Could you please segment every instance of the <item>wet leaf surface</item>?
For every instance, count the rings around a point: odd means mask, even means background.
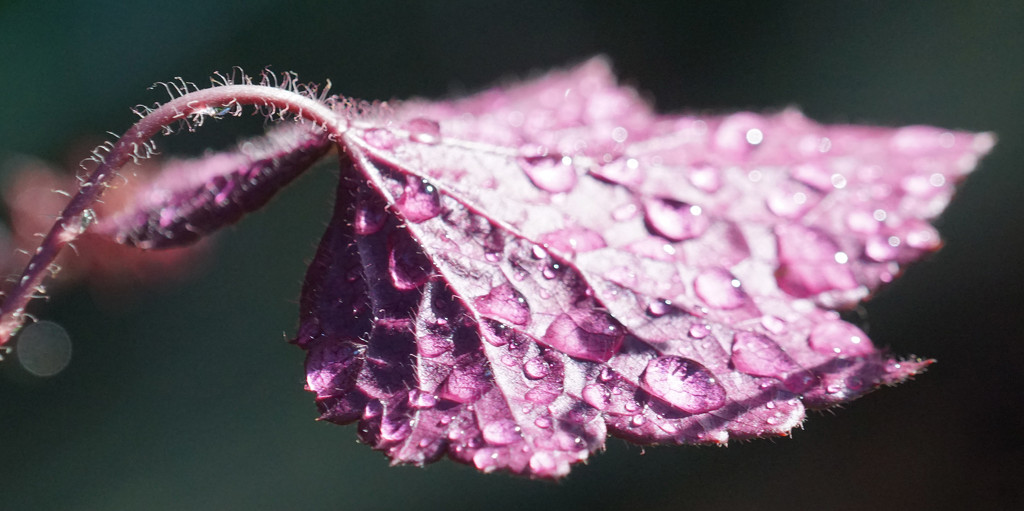
[[[795,111],[704,116],[655,114],[632,89],[617,86],[605,62],[595,59],[571,71],[553,73],[535,81],[450,102],[407,102],[352,123],[342,139],[341,175],[334,215],[308,271],[301,301],[301,326],[294,342],[307,350],[308,386],[316,395],[324,420],[358,424],[360,438],[398,463],[424,464],[446,455],[484,471],[503,470],[545,478],[557,478],[604,445],[608,433],[640,443],[724,444],[730,440],[785,435],[804,420],[806,409],[834,406],[921,372],[930,360],[898,358],[876,348],[860,328],[841,320],[835,309],[851,308],[900,273],[903,265],[940,247],[938,233],[927,223],[947,205],[955,185],[993,145],[993,137],[920,126],[899,129],[818,125]]]

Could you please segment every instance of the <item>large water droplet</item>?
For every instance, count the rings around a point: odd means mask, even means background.
[[[353,225],[355,233],[361,235],[370,235],[379,231],[383,226],[387,218],[387,214],[382,203],[376,201],[360,200],[355,207]]]
[[[776,378],[782,381],[788,390],[799,393],[806,389],[809,384],[813,382],[813,378],[808,371],[803,369],[773,340],[763,335],[746,331],[740,331],[735,333],[731,350],[731,364],[737,370],[750,375]]]
[[[541,273],[544,278],[548,280],[555,279],[559,274],[561,269],[561,265],[557,263],[551,263],[553,264],[547,265],[543,268]]]
[[[834,261],[834,254],[839,251],[838,244],[826,233],[820,230],[799,225],[791,224],[779,224],[774,229],[778,246],[779,260],[784,263],[821,263]]]
[[[886,216],[885,211],[880,209],[875,211],[865,210],[857,210],[850,213],[846,219],[846,224],[849,229],[860,234],[874,234],[882,227],[880,222],[885,220]]]
[[[426,144],[436,144],[440,142],[440,127],[439,123],[433,120],[425,118],[416,118],[409,121],[403,126],[409,133],[410,140]]]
[[[775,316],[768,315],[761,318],[761,324],[766,330],[774,334],[782,334],[786,329],[786,322],[782,319]]]
[[[660,317],[670,312],[674,308],[670,300],[652,300],[648,305],[646,310],[648,315],[654,317]]]
[[[562,389],[560,386],[546,382],[542,382],[525,393],[524,398],[533,403],[544,405],[554,402],[562,393]]]
[[[441,213],[440,197],[435,187],[427,182],[410,176],[402,194],[396,201],[395,206],[404,218],[410,222],[419,223],[435,217]]]
[[[636,204],[630,203],[617,207],[612,211],[611,215],[614,220],[621,222],[629,220],[633,218],[638,214],[639,210]]]
[[[808,343],[814,351],[826,354],[856,357],[869,355],[875,351],[872,343],[866,334],[860,329],[854,325],[843,321],[836,320],[817,324],[812,330],[808,338]]]
[[[504,346],[515,339],[515,331],[506,324],[499,321],[486,318],[480,323],[482,336],[485,341],[494,346],[499,347]]]
[[[437,404],[438,400],[436,396],[430,393],[415,388],[414,390],[410,391],[408,399],[410,406],[417,409],[431,408]]]
[[[899,246],[902,240],[898,237],[883,233],[871,236],[867,240],[865,244],[865,255],[869,258],[877,262],[885,262],[898,260],[900,253]]]
[[[840,251],[836,242],[827,234],[819,230],[792,224],[776,226],[774,230],[777,238],[780,265],[775,274],[778,287],[790,295],[801,298],[813,296],[826,291],[854,289],[858,284],[849,266],[844,263],[850,259],[846,253]]]
[[[585,402],[596,409],[602,411],[607,409],[611,402],[611,396],[609,391],[605,386],[597,384],[588,384],[582,390],[582,397]]]
[[[782,349],[776,342],[766,336],[746,331],[739,331],[734,334],[731,357],[731,363],[738,370],[750,375],[759,376],[775,377],[789,372],[797,367],[795,363]]]
[[[367,130],[364,134],[364,140],[372,147],[383,150],[392,150],[396,145],[397,140],[394,134],[389,130],[381,128],[374,128]]]
[[[771,192],[766,200],[767,207],[776,215],[782,218],[793,220],[802,216],[819,202],[820,194],[796,183],[786,183],[777,187]]]
[[[743,306],[746,301],[746,296],[739,285],[739,281],[729,272],[720,268],[711,268],[700,272],[694,282],[695,293],[709,306],[720,309],[733,309]]]
[[[649,199],[644,201],[647,225],[653,232],[673,241],[681,241],[700,236],[709,228],[710,221],[700,207],[669,199]]]
[[[687,171],[687,176],[692,185],[702,191],[709,193],[717,192],[721,187],[721,178],[718,169],[710,165],[697,165]]]
[[[571,227],[546,233],[540,237],[539,241],[543,244],[556,251],[565,254],[574,254],[586,252],[606,247],[606,243],[603,237],[595,231],[581,227]]]
[[[482,435],[485,441],[491,445],[507,445],[521,439],[520,428],[513,420],[502,419],[485,424],[482,429]]]
[[[688,333],[689,336],[695,339],[703,339],[707,337],[710,333],[710,329],[709,325],[701,323],[697,323],[692,325],[689,330]]]
[[[650,361],[641,376],[641,385],[646,391],[680,409],[693,414],[705,413],[722,407],[726,401],[726,391],[716,380],[712,373],[696,361],[676,356],[662,356]]]
[[[619,158],[607,164],[592,170],[593,174],[608,181],[621,184],[632,187],[637,187],[641,185],[645,177],[645,170],[640,164],[639,160],[632,158],[623,159]]]
[[[522,157],[518,159],[521,167],[534,185],[543,190],[553,193],[567,192],[573,189],[577,181],[577,174],[570,157],[562,157],[542,156],[540,157]]]
[[[790,174],[792,178],[804,184],[821,191],[827,191],[832,188],[831,173],[821,166],[813,163],[806,163],[794,166],[790,170]]]
[[[473,302],[475,306],[481,314],[497,319],[506,321],[515,325],[526,325],[530,319],[530,309],[525,297],[509,284],[502,284],[493,288],[487,295],[476,297]]]
[[[542,343],[575,358],[599,362],[606,362],[617,352],[624,338],[624,329],[607,314],[596,310],[575,309],[574,311],[575,318],[566,313],[560,314],[549,326],[541,340]]]
[[[410,236],[403,232],[396,231],[388,238],[389,252],[388,261],[390,274],[394,287],[400,290],[410,290],[415,289],[426,283],[430,278],[432,267],[428,259],[424,256]]]
[[[530,379],[536,380],[541,379],[548,375],[551,369],[549,363],[545,360],[543,356],[538,356],[530,359],[523,366],[525,376]]]
[[[839,261],[848,256],[844,253],[837,252],[831,261],[816,265],[806,264],[809,262],[798,262],[791,264],[782,264],[775,272],[776,281],[780,289],[792,296],[800,298],[810,297],[827,291],[855,289],[858,285],[849,268],[842,265]]]
[[[906,241],[906,245],[912,249],[929,251],[938,249],[941,245],[941,241],[937,232],[931,225],[926,222],[916,219],[912,219],[903,223],[897,230],[896,235]]]
[[[750,150],[763,142],[765,134],[763,127],[764,122],[760,116],[746,112],[742,112],[731,115],[723,120],[714,135],[714,143],[718,151],[727,156],[739,156],[747,154]]]
[[[441,397],[460,403],[469,403],[474,401],[491,387],[491,383],[486,374],[485,362],[475,357],[463,355],[456,362],[442,388]]]
[[[473,461],[474,465],[477,469],[487,473],[491,472],[497,469],[501,465],[499,451],[494,448],[482,448],[473,453]]]

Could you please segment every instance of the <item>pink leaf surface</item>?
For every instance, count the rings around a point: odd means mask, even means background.
[[[604,60],[593,60],[573,70],[451,102],[410,102],[352,121],[340,140],[342,172],[334,215],[305,279],[297,344],[308,350],[307,375],[325,420],[359,423],[359,437],[398,463],[425,464],[446,455],[485,471],[502,470],[544,478],[558,478],[603,446],[609,434],[642,443],[724,444],[730,440],[786,435],[804,420],[806,410],[844,403],[882,385],[897,383],[923,370],[930,360],[893,358],[832,310],[852,307],[899,273],[903,265],[939,248],[939,236],[927,221],[943,211],[957,183],[992,146],[994,137],[919,126],[898,129],[820,125],[791,110],[769,115],[739,113],[723,116],[658,115],[631,89],[617,86]]]

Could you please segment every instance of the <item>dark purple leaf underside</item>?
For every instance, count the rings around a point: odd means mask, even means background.
[[[283,124],[276,127],[265,136],[241,143],[236,150],[205,156],[198,159],[172,162],[164,166],[158,180],[143,189],[140,196],[133,201],[131,209],[102,220],[94,231],[113,237],[119,242],[147,249],[159,249],[190,244],[222,227],[235,223],[245,214],[259,209],[276,193],[321,158],[333,144],[321,130],[302,124]]]
[[[618,88],[603,61],[592,61],[575,70],[511,89],[493,90],[454,103],[405,103],[386,119],[353,124],[342,141],[346,149],[336,211],[306,278],[298,344],[308,350],[308,387],[316,393],[325,420],[359,423],[359,437],[399,463],[425,464],[445,454],[486,471],[502,469],[539,477],[558,477],[603,445],[608,433],[638,442],[724,443],[731,439],[785,435],[805,418],[805,409],[833,406],[920,372],[930,361],[896,359],[875,348],[864,333],[828,309],[850,307],[899,274],[900,266],[939,247],[938,233],[926,222],[944,209],[956,183],[992,145],[992,137],[917,126],[899,129],[818,125],[789,109],[776,115],[658,116],[629,89]]]

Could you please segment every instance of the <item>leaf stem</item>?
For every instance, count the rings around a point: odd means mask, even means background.
[[[244,84],[217,86],[188,93],[173,99],[151,111],[130,128],[113,146],[61,213],[31,258],[16,285],[5,297],[0,307],[0,349],[4,346],[23,324],[27,316],[25,306],[43,291],[43,283],[50,267],[63,247],[78,238],[95,221],[95,215],[90,206],[98,200],[117,170],[128,161],[145,157],[149,140],[167,127],[180,121],[200,123],[208,115],[219,115],[218,109],[240,105],[252,105],[269,108],[276,116],[288,114],[313,122],[322,127],[334,138],[338,138],[347,130],[348,121],[344,114],[317,100],[293,91],[269,86]]]

